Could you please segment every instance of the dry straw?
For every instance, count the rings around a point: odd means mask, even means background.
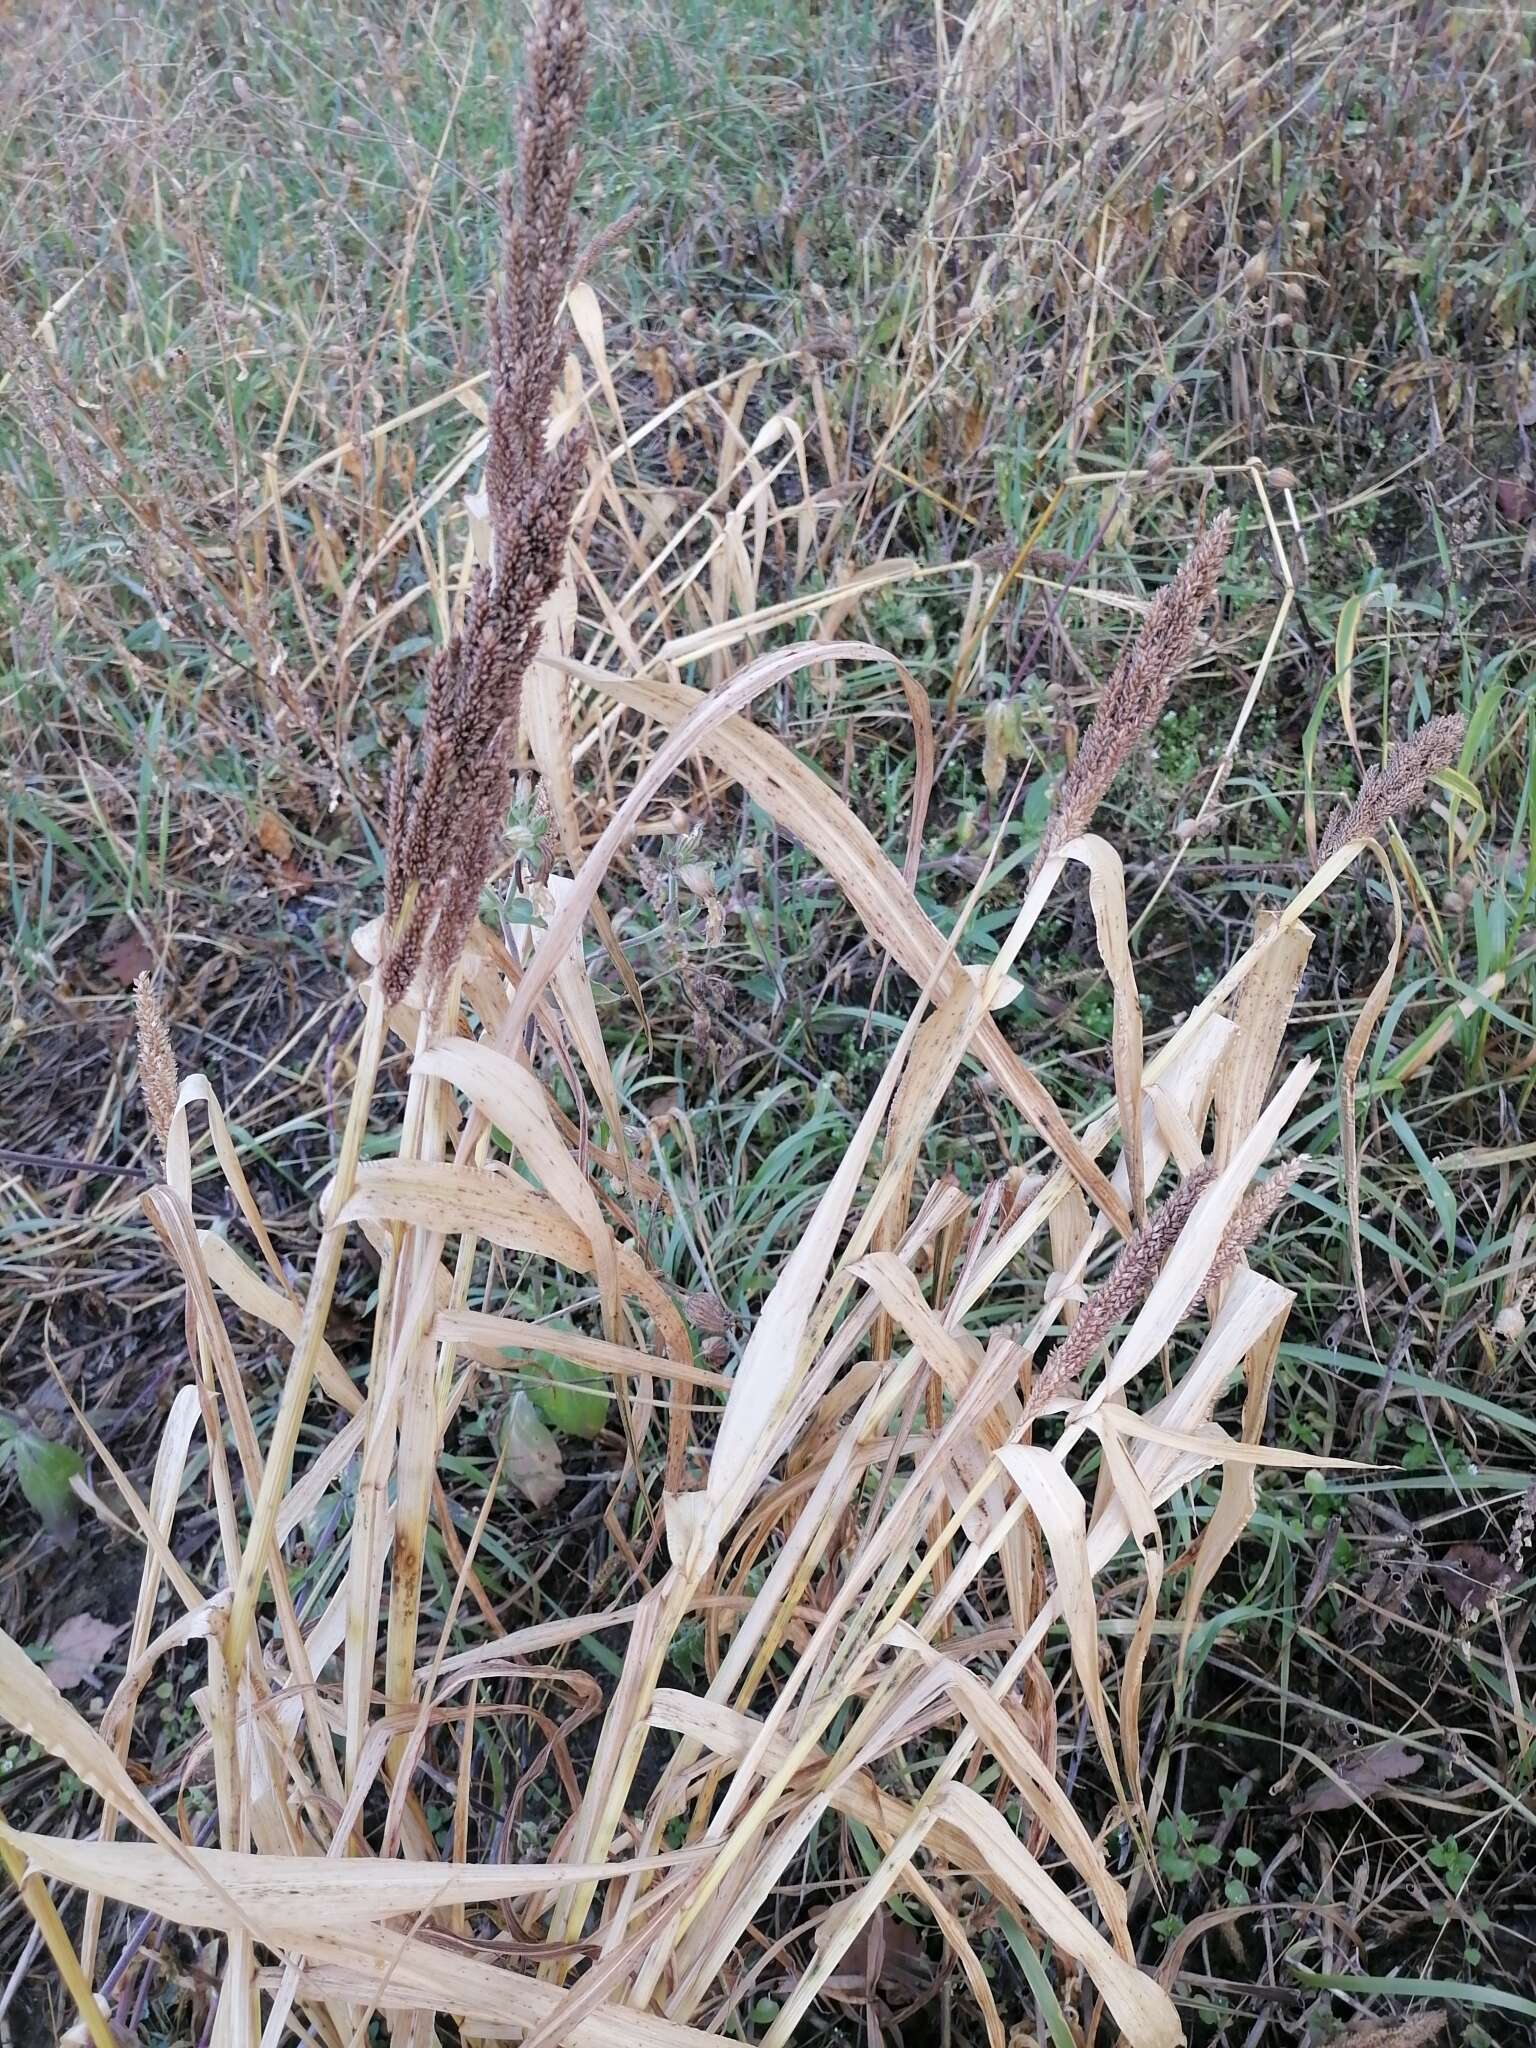
[[[966,917],[946,936],[837,792],[749,716],[757,698],[800,672],[832,679],[880,651],[814,631],[843,586],[760,607],[752,562],[805,543],[803,448],[787,425],[722,435],[721,519],[617,483],[601,438],[549,447],[581,92],[582,20],[568,0],[549,0],[532,30],[515,199],[508,200],[486,468],[495,549],[434,672],[420,768],[394,786],[387,914],[356,938],[367,967],[354,1087],[313,1260],[277,1261],[208,1083],[176,1080],[159,1008],[140,990],[141,1072],[167,1168],[145,1203],[187,1286],[189,1353],[145,1502],[119,1481],[145,1557],[129,1666],[96,1729],[0,1634],[0,1707],[105,1802],[99,1841],[0,1826],[0,1842],[94,2042],[113,2038],[90,1990],[118,1933],[113,1903],[216,1937],[202,1952],[216,2048],[362,2041],[381,2012],[395,2042],[523,2040],[526,2048],[703,2048],[757,2009],[766,1943],[784,1957],[777,2015],[749,2025],[781,2048],[900,1899],[954,1959],[988,2048],[1009,2038],[979,1946],[999,1908],[1094,1990],[1130,2048],[1174,2048],[1183,2031],[1174,1998],[1137,1956],[1125,1888],[1055,1773],[1056,1718],[1086,1711],[1103,1776],[1138,1817],[1157,1799],[1136,1732],[1163,1582],[1160,1511],[1217,1470],[1223,1504],[1194,1542],[1186,1617],[1253,1510],[1255,1469],[1308,1461],[1254,1440],[1291,1294],[1246,1257],[1292,1187],[1293,1167],[1265,1171],[1315,1076],[1282,1052],[1320,877],[1266,917],[1219,984],[1145,1056],[1119,859],[1086,828],[1111,778],[1158,714],[1214,594],[1231,527],[1218,519],[1150,609],[1063,786],[1043,865],[991,970],[969,959]],[[679,1303],[644,1251],[653,1234],[587,972],[598,888],[670,776],[699,757],[823,861],[870,935],[912,978],[911,1016],[727,1376],[698,1365],[687,1318],[719,1336],[713,1303]],[[476,1570],[494,1500],[464,1524],[444,1491],[444,1452],[459,1415],[533,1352],[603,1376],[623,1428],[606,1528],[619,1571],[606,1602],[502,1630]],[[591,694],[589,734],[636,712],[650,746],[577,873],[551,872],[532,950],[519,962],[474,915],[500,844],[513,716],[530,674],[548,691],[540,731],[573,736],[569,680]],[[988,1015],[1069,861],[1086,865],[1114,1008],[1115,1094],[1077,1135]],[[538,619],[561,573],[578,487],[622,535],[655,534],[643,571],[604,602],[614,666],[585,666],[540,641]],[[981,1061],[1042,1140],[1035,1157],[990,1159],[991,1190],[919,1184],[922,1147],[968,1058]],[[196,1775],[217,1829],[204,1847],[134,1763],[140,1710],[172,1656],[202,1662]],[[254,1256],[194,1222],[189,1107],[201,1101]],[[367,1243],[379,1277],[364,1381],[327,1341],[345,1251]],[[276,1419],[259,1429],[223,1318],[238,1315],[287,1360]],[[486,1820],[489,1729],[535,1728],[549,1758]],[[218,1534],[203,1583],[178,1561],[180,1497],[197,1470]],[[363,1145],[391,1032],[411,1068],[394,1146]],[[318,1524],[337,1531],[339,1574],[298,1612],[293,1545]],[[801,620],[810,634],[697,691],[682,673]],[[48,1882],[88,1894],[85,1962],[48,1904]],[[598,388],[610,381],[595,299],[569,295]],[[1132,1586],[1138,1615],[1119,1667],[1098,1606]],[[566,1308],[530,1321],[516,1278],[532,1259]],[[598,1633],[620,1660],[601,1692],[569,1658]],[[705,1646],[693,1691],[666,1682],[681,1630]],[[589,1767],[565,1770],[567,1736],[601,1709]],[[924,694],[911,692],[919,760],[932,750]],[[429,1554],[448,1590],[431,1611],[421,1594]],[[875,1865],[835,1860],[855,1824]],[[581,1099],[573,1122],[545,1084],[555,1072]],[[1239,1386],[1251,1427],[1226,1426]],[[1017,1335],[982,1341],[1004,1313]]]

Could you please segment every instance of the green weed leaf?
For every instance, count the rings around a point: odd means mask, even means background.
[[[564,1435],[590,1441],[602,1431],[607,1421],[610,1397],[607,1379],[574,1362],[544,1354],[534,1354],[523,1368],[519,1379],[546,1424]]]
[[[69,1446],[25,1432],[14,1438],[14,1464],[22,1493],[51,1535],[63,1538],[74,1529],[76,1518],[76,1504],[70,1481],[84,1472],[84,1460]]]

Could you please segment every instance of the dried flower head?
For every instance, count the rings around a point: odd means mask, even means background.
[[[734,1319],[729,1310],[714,1294],[702,1290],[684,1296],[683,1311],[695,1330],[705,1335],[720,1336],[729,1333],[734,1326]]]
[[[398,1001],[425,960],[429,981],[437,985],[456,965],[494,858],[509,801],[511,764],[523,679],[539,648],[542,608],[560,580],[586,449],[578,432],[549,447],[548,425],[564,352],[560,313],[575,258],[576,133],[585,99],[585,20],[579,0],[542,0],[527,48],[527,77],[519,109],[519,177],[501,184],[502,279],[491,323],[492,384],[485,480],[492,536],[492,561],[474,575],[459,631],[431,661],[420,771],[409,789],[411,747],[404,741],[396,755],[389,800],[384,989],[387,1000]]]
[[[133,987],[139,1058],[139,1079],[150,1121],[162,1148],[166,1145],[176,1105],[179,1084],[177,1066],[164,1014],[148,972],[139,974]]]
[[[1465,720],[1459,713],[1433,718],[1410,738],[1394,745],[1385,763],[1367,772],[1353,805],[1339,804],[1332,814],[1319,849],[1319,863],[1352,840],[1378,838],[1388,822],[1412,812],[1426,800],[1429,777],[1438,770],[1449,766],[1458,758],[1465,734]]]
[[[1053,852],[1085,830],[1121,768],[1164,710],[1175,678],[1192,650],[1198,628],[1214,596],[1231,540],[1232,515],[1224,511],[1195,543],[1176,574],[1153,601],[1136,636],[1118,660],[1101,695],[1097,712],[1061,785],[1034,864],[1035,873]]]
[[[1047,1358],[1030,1397],[1029,1411],[1032,1416],[1071,1382],[1080,1377],[1109,1333],[1140,1306],[1152,1287],[1163,1262],[1212,1177],[1207,1166],[1189,1175],[1174,1188],[1148,1222],[1127,1240],[1105,1280],[1083,1306],[1071,1328]]]

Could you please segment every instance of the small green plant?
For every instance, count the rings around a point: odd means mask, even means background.
[[[0,1474],[10,1467],[23,1495],[50,1535],[61,1540],[70,1534],[76,1525],[76,1498],[72,1482],[84,1472],[84,1459],[68,1445],[49,1439],[0,1412]]]
[[[1228,1905],[1241,1906],[1250,1903],[1251,1893],[1247,1879],[1260,1865],[1262,1860],[1257,1851],[1245,1845],[1240,1845],[1232,1851],[1232,1861],[1237,1870],[1224,1881],[1223,1893]]]
[[[1402,1455],[1402,1468],[1405,1473],[1414,1474],[1443,1470],[1457,1481],[1468,1481],[1473,1475],[1471,1462],[1455,1437],[1448,1434],[1433,1435],[1423,1423],[1415,1421],[1408,1424],[1406,1433],[1408,1441]]]
[[[599,1373],[575,1361],[536,1352],[520,1364],[519,1381],[548,1425],[562,1435],[584,1440],[596,1439],[606,1426],[611,1406],[608,1381]]]
[[[7,1743],[0,1751],[0,1784],[19,1771],[38,1761],[47,1752],[34,1740],[26,1739]]]
[[[1426,1853],[1426,1859],[1433,1868],[1440,1872],[1453,1895],[1459,1894],[1476,1868],[1476,1857],[1463,1847],[1454,1835],[1446,1835],[1434,1843]]]
[[[1212,1871],[1220,1862],[1220,1852],[1212,1843],[1202,1840],[1198,1821],[1188,1813],[1162,1816],[1156,1825],[1155,1836],[1158,1868],[1172,1882],[1188,1882],[1201,1873]]]

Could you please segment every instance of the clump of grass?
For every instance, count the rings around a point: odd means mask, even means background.
[[[218,1934],[217,1981],[197,2020],[214,2042],[362,2039],[381,2012],[399,2040],[427,2041],[445,2015],[463,2038],[683,2048],[735,2027],[782,2048],[859,1942],[878,1955],[893,1899],[962,1980],[990,2044],[1007,2036],[982,1950],[998,1910],[1021,1927],[1037,1983],[1051,1985],[1043,1950],[1084,1975],[1132,2048],[1173,2048],[1180,2013],[1131,1934],[1131,1899],[1052,1764],[1073,1694],[1087,1720],[1107,1814],[1146,1827],[1162,1779],[1141,1757],[1140,1686],[1164,1571],[1160,1517],[1206,1475],[1322,1460],[1257,1441],[1269,1372],[1295,1296],[1247,1257],[1294,1184],[1291,1165],[1255,1185],[1316,1075],[1312,1060],[1275,1066],[1299,975],[1270,971],[1294,952],[1307,893],[1273,910],[1222,978],[1146,1055],[1120,860],[1088,827],[1110,782],[1160,711],[1212,596],[1230,538],[1224,518],[1206,530],[1122,661],[1062,790],[1035,880],[993,960],[967,958],[980,887],[942,934],[898,871],[838,795],[747,714],[776,684],[886,658],[867,642],[815,636],[728,667],[753,636],[852,601],[822,584],[763,615],[728,523],[689,561],[683,523],[624,581],[581,661],[538,621],[564,574],[576,500],[626,510],[599,435],[546,445],[570,227],[580,22],[567,0],[548,0],[534,27],[517,204],[508,206],[486,469],[493,545],[433,672],[419,779],[396,774],[384,915],[357,935],[363,1012],[347,1113],[305,1278],[276,1257],[206,1081],[176,1082],[162,1023],[141,991],[143,1086],[167,1164],[146,1205],[187,1286],[189,1357],[146,1504],[121,1480],[146,1551],[132,1659],[97,1729],[0,1636],[0,1706],[107,1806],[100,1840],[0,1826],[0,1842],[94,2042],[113,2038],[93,1991],[103,1901]],[[655,1267],[614,1068],[598,1024],[586,943],[604,881],[680,765],[702,758],[825,862],[869,936],[907,975],[907,1016],[728,1377],[697,1364],[688,1309]],[[467,1523],[441,1489],[455,1428],[531,1356],[595,1375],[620,1412],[623,1448],[606,1522],[627,1578],[580,1612],[503,1631],[478,1574],[498,1504],[493,1477]],[[1113,1011],[1114,1098],[1078,1136],[990,1016],[1069,861],[1088,866]],[[571,868],[529,887],[520,950],[474,915],[500,846],[515,718],[536,660],[548,689],[531,739]],[[199,1770],[217,1846],[172,1823],[128,1762],[147,1684],[172,1651],[204,1659]],[[980,1059],[1042,1143],[1023,1163],[997,1143],[973,1195],[948,1178],[916,1196],[913,1165],[965,1062]],[[571,823],[573,689],[639,714],[653,730],[586,856]],[[187,1110],[197,1098],[265,1274],[196,1223]],[[363,1240],[378,1263],[362,1387],[332,1349],[331,1309],[345,1247]],[[522,1860],[506,1855],[503,1718],[539,1729],[541,1812]],[[258,1430],[219,1297],[289,1349],[278,1413]],[[181,1567],[171,1539],[195,1445],[205,1465],[219,1540],[206,1584]],[[567,1657],[592,1638],[618,1643],[584,1772],[550,1700],[597,1689]],[[1141,1610],[1119,1670],[1098,1607],[1111,1574],[1135,1585]],[[296,1598],[297,1541],[322,1509],[334,1537],[315,1599]],[[81,1958],[43,1884],[79,1886],[92,1904]],[[766,519],[772,504],[768,431],[739,461]],[[1004,1333],[987,1323],[1022,1264],[1029,1311]],[[1196,1571],[1233,1541],[1254,1504],[1196,1539]],[[403,1105],[378,1088],[391,1035],[409,1068]],[[559,1305],[533,1316],[521,1288],[537,1270]],[[919,760],[933,752],[924,699],[909,692]],[[772,1955],[793,1957],[765,2007],[757,1986]],[[864,1853],[844,1872],[827,1847],[846,1828]],[[1241,1435],[1219,1420],[1238,1381],[1247,1395]],[[708,693],[677,679],[690,663],[720,666]],[[1383,798],[1338,843],[1364,841]],[[163,1591],[182,1611],[152,1634]]]

